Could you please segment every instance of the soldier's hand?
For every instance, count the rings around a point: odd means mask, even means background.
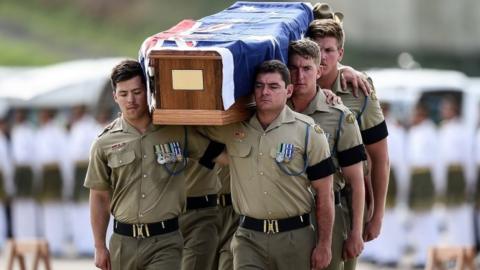
[[[321,89],[326,97],[326,103],[332,105],[337,104],[341,104],[342,102],[340,97],[336,95],[335,94],[332,90],[328,89]]]
[[[110,255],[108,249],[105,247],[98,247],[100,248],[95,248],[95,266],[100,269],[105,270],[111,270]]]
[[[349,82],[352,86],[352,94],[356,97],[358,97],[358,92],[359,88],[367,97],[372,91],[372,90],[367,78],[363,73],[359,72],[348,66],[344,66],[341,70],[341,83],[342,89],[347,89],[347,85]]]
[[[367,223],[366,224],[364,231],[363,238],[365,242],[367,242],[372,240],[378,237],[379,233],[380,234],[382,222],[381,219],[378,219],[374,217]]]
[[[331,247],[322,247],[318,245],[314,248],[314,249],[312,253],[311,260],[311,269],[314,270],[320,270],[326,268],[330,263],[332,255],[331,252]]]
[[[364,244],[361,233],[357,233],[351,232],[350,233],[348,237],[345,241],[343,247],[342,256],[343,260],[354,259],[352,258],[358,257],[363,250],[364,246]]]

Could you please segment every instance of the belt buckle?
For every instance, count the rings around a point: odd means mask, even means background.
[[[223,194],[222,194],[218,196],[218,205],[223,206],[221,207],[226,207],[226,196]]]
[[[278,220],[264,220],[264,227],[263,229],[264,233],[270,234],[274,234],[279,232]]]
[[[150,237],[149,228],[148,229],[148,224],[132,224],[133,233],[133,237],[138,239],[142,239],[146,237]],[[145,230],[145,235],[144,233]]]

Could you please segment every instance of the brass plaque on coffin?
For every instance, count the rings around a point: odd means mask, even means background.
[[[200,90],[200,91],[204,90],[203,77],[203,70],[180,70],[172,69],[172,89],[175,90]]]

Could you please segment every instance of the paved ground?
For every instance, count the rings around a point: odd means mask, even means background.
[[[98,269],[93,266],[93,258],[72,259],[60,258],[53,258],[51,262],[52,270],[93,270]],[[371,264],[364,263],[360,263],[356,270],[366,270],[395,269],[393,268],[383,268],[377,267]],[[7,269],[7,255],[3,253],[0,257],[0,269]],[[32,269],[33,257],[27,257],[27,270]],[[18,263],[14,266],[14,270],[20,270]],[[407,268],[401,267],[396,269],[409,269]],[[42,264],[40,269],[45,269]]]

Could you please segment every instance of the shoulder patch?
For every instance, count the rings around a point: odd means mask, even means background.
[[[315,124],[314,123],[313,128],[315,131],[315,132],[320,134],[324,133],[323,129],[317,124]]]
[[[377,98],[376,93],[375,91],[372,91],[370,94],[371,99],[375,101],[378,100],[378,96]]]
[[[355,122],[356,118],[354,114],[355,113],[350,113],[346,115],[346,122],[352,124]]]

